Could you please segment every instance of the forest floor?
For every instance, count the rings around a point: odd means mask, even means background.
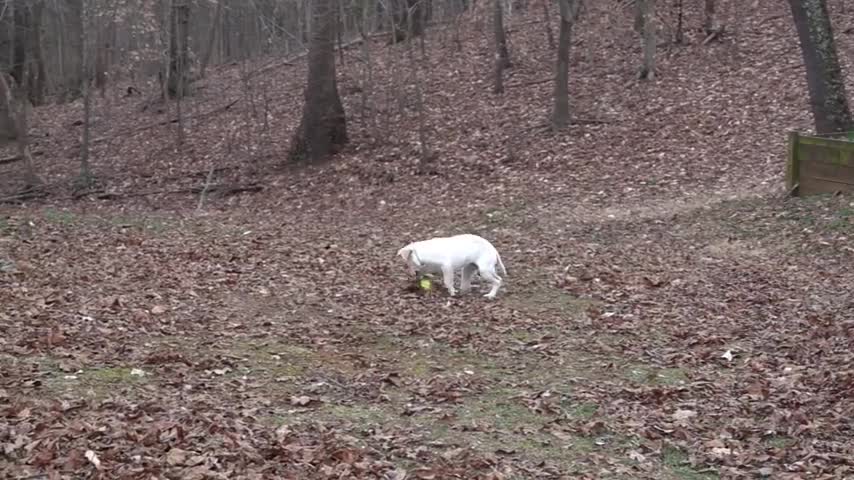
[[[432,29],[415,79],[406,48],[373,42],[370,84],[361,47],[349,50],[339,70],[352,143],[330,164],[305,168],[282,165],[289,134],[299,117],[304,67],[273,62],[222,67],[188,101],[185,143],[178,149],[172,111],[141,110],[146,99],[109,94],[96,102],[94,167],[103,192],[70,201],[79,137],[80,104],[36,109],[33,148],[52,195],[32,203],[3,206],[0,217],[0,470],[9,478],[381,478],[385,479],[650,478],[845,478],[854,474],[854,349],[854,197],[788,198],[782,186],[787,131],[810,129],[803,73],[791,20],[770,0],[750,10],[736,2],[719,2],[729,34],[707,46],[689,30],[688,44],[661,48],[658,80],[650,85],[634,79],[640,53],[628,12],[591,4],[573,43],[572,103],[577,123],[558,134],[539,128],[548,115],[553,60],[538,13],[510,18],[512,68],[503,97],[489,94],[491,51],[486,13],[468,16],[461,26],[463,51],[456,51],[453,27]],[[474,293],[450,299],[444,292],[417,294],[396,250],[412,240],[466,231],[481,234],[497,245],[509,273],[494,302]],[[435,154],[434,174],[418,175],[419,123],[411,93],[414,81],[424,90],[429,147]],[[213,185],[258,187],[256,192],[197,194],[213,167]],[[0,196],[14,195],[18,165],[0,165]],[[854,47],[849,35],[840,34],[840,51]],[[839,13],[844,28],[854,19]]]

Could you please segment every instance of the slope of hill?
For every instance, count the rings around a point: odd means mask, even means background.
[[[462,51],[455,50],[452,25],[430,29],[424,58],[416,44],[414,70],[405,47],[370,43],[370,65],[359,45],[347,50],[339,71],[352,142],[338,157],[320,167],[284,165],[288,139],[300,116],[304,64],[277,60],[219,67],[184,106],[186,142],[178,149],[174,111],[141,110],[145,99],[115,95],[96,101],[93,164],[104,192],[71,202],[69,183],[77,168],[80,105],[42,107],[33,114],[33,138],[38,164],[54,195],[34,205],[4,205],[0,222],[0,404],[0,469],[16,478],[50,473],[55,478],[77,478],[95,470],[105,478],[843,478],[853,470],[851,339],[854,324],[851,197],[786,199],[782,190],[786,131],[811,127],[800,54],[785,5],[766,1],[720,1],[721,19],[728,27],[722,42],[703,45],[690,29],[688,45],[661,46],[656,83],[635,80],[640,51],[628,11],[615,2],[589,2],[572,47],[571,99],[575,123],[563,133],[542,129],[550,108],[552,58],[537,8],[509,20],[512,67],[502,97],[490,94],[492,52],[487,13],[471,13],[462,24]],[[497,300],[413,294],[394,251],[411,240],[465,231],[493,239],[510,273]],[[435,156],[433,174],[417,174],[421,127]],[[2,196],[15,193],[17,164],[0,165]],[[213,168],[211,185],[249,187],[250,191],[198,195]],[[416,76],[424,92],[426,119],[421,126],[413,95]],[[842,59],[854,48],[850,34],[838,33]],[[852,15],[833,5],[842,33]],[[686,4],[686,23],[697,26],[701,14]],[[662,22],[672,27],[672,13],[662,6]]]

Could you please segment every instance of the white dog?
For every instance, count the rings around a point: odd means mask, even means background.
[[[454,271],[462,269],[460,290],[463,294],[470,289],[470,282],[475,270],[493,286],[484,296],[491,299],[495,297],[503,279],[496,274],[496,265],[500,266],[502,273],[506,275],[506,270],[497,251],[491,243],[484,238],[471,234],[464,234],[448,237],[441,237],[410,243],[396,253],[406,261],[413,273],[442,273],[444,286],[452,296],[456,294],[454,286]]]

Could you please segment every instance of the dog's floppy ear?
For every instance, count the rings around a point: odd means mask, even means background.
[[[400,249],[397,253],[397,255],[404,259],[412,268],[421,268],[422,265],[418,256],[414,250],[411,246],[407,246]]]

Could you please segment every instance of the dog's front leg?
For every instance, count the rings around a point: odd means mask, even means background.
[[[454,286],[454,272],[453,268],[449,265],[443,265],[442,268],[443,282],[446,288],[451,296],[455,296],[456,292]]]

